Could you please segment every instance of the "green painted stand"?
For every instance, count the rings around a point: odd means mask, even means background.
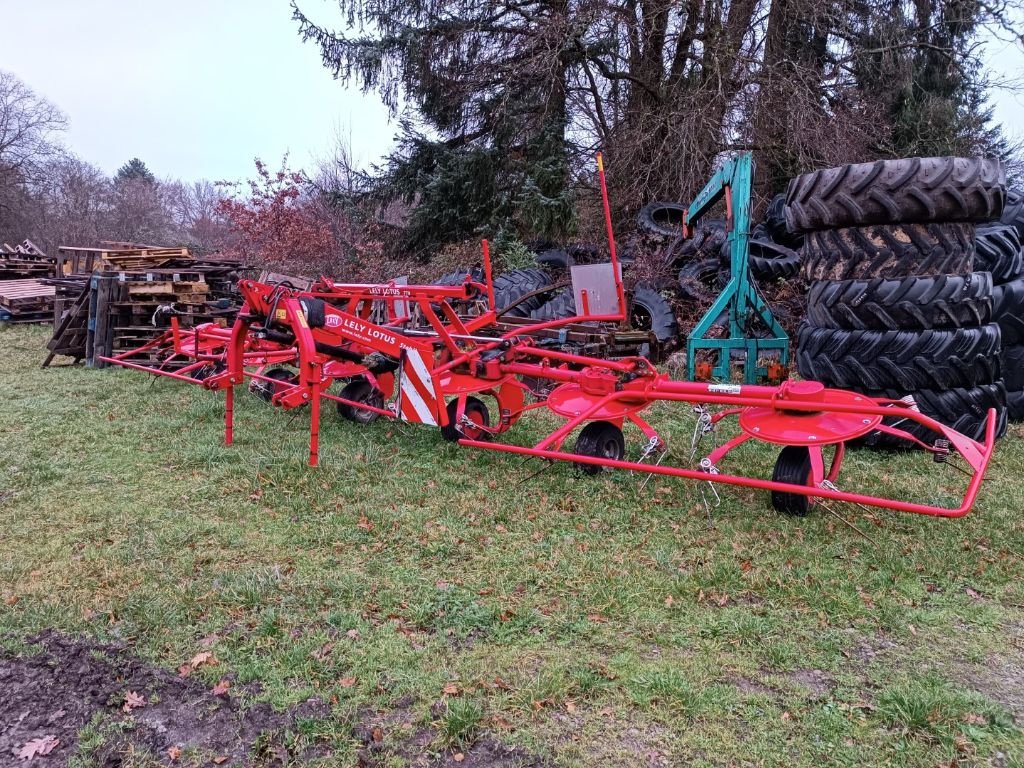
[[[696,353],[700,350],[717,350],[718,356],[712,374],[715,379],[730,381],[732,351],[744,351],[744,382],[752,384],[768,377],[767,367],[759,364],[764,352],[777,350],[780,364],[786,366],[789,361],[789,339],[750,279],[749,270],[750,197],[752,188],[753,162],[749,152],[727,161],[696,197],[687,210],[686,223],[688,228],[724,196],[727,207],[727,242],[730,252],[731,278],[712,306],[687,338],[687,373],[689,381],[696,379]],[[728,314],[729,338],[705,338],[715,322],[724,312]],[[755,317],[760,318],[769,332],[769,338],[753,338],[747,330]]]

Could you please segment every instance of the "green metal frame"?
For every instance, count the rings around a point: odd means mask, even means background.
[[[725,381],[731,378],[731,353],[735,350],[745,351],[744,370],[745,383],[752,384],[767,377],[767,367],[758,364],[762,352],[778,350],[780,363],[785,367],[789,362],[789,339],[750,279],[749,269],[750,203],[754,162],[750,153],[742,153],[724,164],[694,199],[687,211],[685,219],[687,230],[717,202],[725,197],[727,206],[727,241],[730,251],[731,278],[729,282],[708,311],[687,337],[687,375],[689,380],[696,379],[696,353],[700,350],[718,350],[718,361],[713,370],[713,377]],[[728,314],[729,338],[705,338],[717,319],[724,311]],[[748,321],[753,316],[759,317],[769,330],[770,338],[752,338],[747,335]]]

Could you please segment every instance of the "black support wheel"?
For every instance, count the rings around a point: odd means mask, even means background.
[[[812,487],[813,483],[810,449],[804,446],[786,446],[781,451],[776,461],[772,477],[772,481],[786,484]],[[777,491],[771,491],[772,507],[782,513],[795,516],[806,516],[813,502],[810,497],[800,494]]]
[[[490,441],[491,434],[484,429],[490,425],[489,411],[484,403],[476,397],[470,396],[466,399],[464,414],[471,424],[458,424],[458,399],[452,400],[447,404],[448,425],[441,427],[441,434],[446,441],[453,442],[463,439]]]
[[[250,385],[250,391],[258,397],[268,403],[272,401],[274,395],[283,390],[285,385],[293,385],[298,383],[298,375],[289,369],[281,367],[275,367],[266,371],[264,375],[274,381],[254,380]],[[282,382],[279,385],[273,382]]]
[[[365,378],[361,377],[348,382],[339,393],[340,397],[377,408],[384,408],[384,395]],[[337,410],[339,415],[348,420],[359,424],[368,425],[377,420],[382,415],[376,411],[360,408],[347,403],[337,402]]]
[[[581,431],[576,441],[574,452],[580,455],[616,460],[621,460],[625,453],[625,443],[623,434],[620,428],[608,421],[593,421],[586,425]],[[598,475],[604,468],[600,465],[575,462],[577,469],[587,475]]]

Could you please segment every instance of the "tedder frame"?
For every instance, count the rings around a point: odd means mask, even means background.
[[[535,333],[578,323],[617,324],[625,320],[626,304],[613,235],[602,161],[598,155],[598,169],[608,230],[612,285],[599,289],[603,300],[613,291],[617,312],[591,313],[592,287],[576,287],[578,316],[509,328],[497,323],[488,243],[482,245],[483,283],[469,275],[456,286],[338,283],[322,277],[307,290],[244,279],[237,285],[245,303],[231,329],[207,325],[183,331],[176,324],[142,350],[161,354],[163,362],[145,364],[131,360],[137,351],[109,358],[108,362],[200,385],[225,394],[225,443],[235,439],[235,388],[245,384],[271,404],[286,410],[309,407],[309,464],[319,463],[321,405],[332,400],[343,417],[364,424],[384,418],[439,427],[444,438],[468,447],[574,464],[586,475],[610,468],[770,491],[774,507],[790,514],[806,514],[815,500],[835,501],[941,517],[962,517],[973,507],[995,446],[996,412],[988,412],[982,441],[972,439],[922,414],[912,400],[877,399],[810,381],[784,381],[780,386],[673,380],[642,357],[600,359],[566,352]],[[935,499],[917,501],[840,488],[840,475],[847,444],[878,430],[918,447],[938,464],[960,468],[968,477],[958,505],[939,505]],[[686,465],[668,464],[669,446],[645,414],[656,403],[690,405],[698,418]],[[727,457],[751,440],[781,448],[771,477],[751,477],[722,470]],[[563,422],[534,445],[520,445],[496,441],[528,412],[542,408]],[[738,427],[724,443],[698,458],[701,439],[728,418]],[[627,457],[623,427],[629,423],[644,436],[638,457]],[[936,435],[929,444],[899,426],[912,421]],[[496,402],[494,417],[482,398]]]

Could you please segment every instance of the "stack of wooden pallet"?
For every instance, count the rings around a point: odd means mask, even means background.
[[[55,288],[37,279],[24,279],[22,280],[7,280],[0,282],[0,322],[21,323],[49,323],[52,318]]]
[[[0,248],[0,281],[21,280],[48,277],[54,274],[55,260],[50,258],[30,240],[26,240],[15,246],[5,243]]]
[[[139,348],[167,328],[172,316],[185,328],[208,322],[232,323],[238,310],[236,283],[240,266],[236,261],[194,256],[187,248],[108,247],[95,249],[61,248],[57,266],[58,277],[50,280],[57,292],[54,320],[55,333],[48,346],[50,351],[44,367],[57,355],[70,356],[96,367],[106,366],[100,358]]]

